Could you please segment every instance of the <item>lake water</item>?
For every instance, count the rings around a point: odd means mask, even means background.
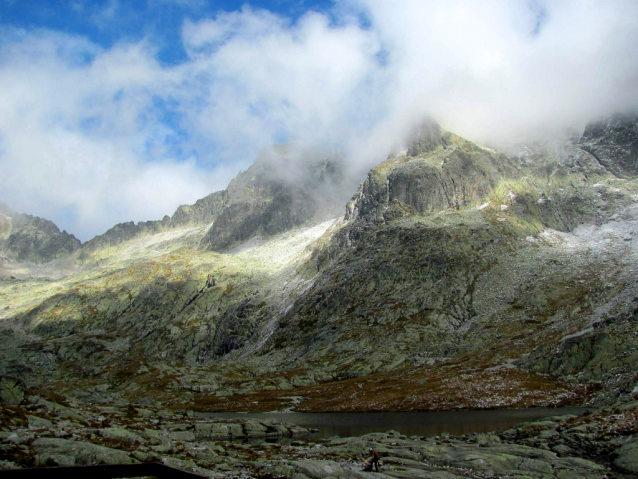
[[[280,421],[293,423],[303,427],[319,429],[319,433],[311,434],[310,439],[321,439],[335,436],[346,437],[361,436],[369,433],[395,430],[407,436],[436,436],[445,432],[456,435],[494,431],[501,432],[524,422],[529,422],[552,416],[573,414],[578,415],[585,411],[585,408],[534,408],[530,409],[503,409],[468,411],[420,412],[347,413],[197,413],[198,418],[247,418],[266,419],[271,418]]]

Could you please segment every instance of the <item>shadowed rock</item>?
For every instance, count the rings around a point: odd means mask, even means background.
[[[38,217],[14,212],[4,204],[0,209],[0,250],[10,258],[22,262],[28,261],[38,263],[42,263],[68,256],[80,247],[81,242],[72,235],[60,230],[52,221]]]
[[[638,174],[638,115],[615,114],[608,118],[588,124],[580,141],[581,148],[595,156],[599,162],[615,175],[622,178],[632,178]]]

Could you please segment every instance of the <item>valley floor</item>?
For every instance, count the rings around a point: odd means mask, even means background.
[[[31,395],[21,405],[0,407],[0,469],[118,463],[157,462],[212,478],[287,478],[298,479],[386,477],[391,478],[566,478],[638,478],[638,401],[587,413],[580,416],[559,416],[521,425],[500,433],[471,434],[461,436],[407,437],[395,431],[348,438],[335,437],[308,443],[303,437],[310,431],[294,425],[267,420],[236,419],[232,420],[204,420],[195,418],[192,413],[130,406],[80,406],[57,402],[61,398]],[[364,472],[363,468],[371,447],[382,454],[380,472]]]

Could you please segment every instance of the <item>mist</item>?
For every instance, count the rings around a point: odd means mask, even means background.
[[[187,59],[175,64],[161,63],[152,37],[135,42],[123,41],[106,50],[87,38],[52,30],[5,29],[0,36],[0,198],[16,210],[52,219],[58,225],[85,241],[122,221],[156,219],[223,187],[239,172],[246,169],[265,146],[289,141],[343,153],[351,175],[358,177],[383,158],[414,124],[429,115],[446,129],[481,143],[497,144],[548,136],[569,128],[581,130],[588,121],[619,111],[638,110],[638,26],[638,1],[468,1],[454,0],[410,1],[342,0],[326,13],[308,12],[295,21],[268,11],[246,7],[195,21],[184,18],[180,35]]]

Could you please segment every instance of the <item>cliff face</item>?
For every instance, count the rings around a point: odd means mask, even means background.
[[[482,199],[504,178],[514,178],[519,174],[515,163],[506,156],[474,144],[448,132],[443,132],[438,125],[428,121],[421,126],[408,146],[407,154],[394,156],[371,170],[355,195],[346,207],[346,219],[387,220],[408,214],[419,215],[430,215],[447,208],[459,209],[470,205]]]
[[[614,144],[617,125],[612,122],[597,133],[609,151],[623,150],[606,165],[588,149],[593,137],[567,138],[558,148],[548,144],[526,145],[507,155],[475,144],[427,122],[418,128],[404,150],[372,169],[346,207],[344,218],[335,219],[342,173],[335,159],[309,156],[293,163],[286,147],[267,152],[225,189],[175,213],[141,238],[135,225],[113,228],[121,240],[107,267],[88,270],[55,286],[30,284],[42,297],[12,290],[2,317],[12,325],[0,372],[38,382],[49,376],[97,401],[104,395],[93,387],[99,379],[112,397],[154,400],[219,408],[287,408],[290,396],[300,397],[299,409],[411,409],[548,405],[585,401],[593,381],[605,384],[594,400],[608,403],[610,397],[629,396],[636,384],[636,355],[610,360],[634,344],[624,337],[636,332],[632,299],[638,296],[633,269],[638,262],[638,241],[634,240],[637,182],[634,176],[620,180],[614,173],[636,150],[624,135]],[[156,376],[161,375],[164,387],[153,388]],[[483,384],[499,390],[486,396]],[[179,229],[174,224],[200,226]],[[98,247],[90,255],[106,254]],[[330,383],[342,379],[338,389]]]
[[[638,115],[615,114],[608,118],[591,123],[587,127],[580,141],[581,148],[590,153],[613,174],[621,178],[634,178],[638,172]]]

